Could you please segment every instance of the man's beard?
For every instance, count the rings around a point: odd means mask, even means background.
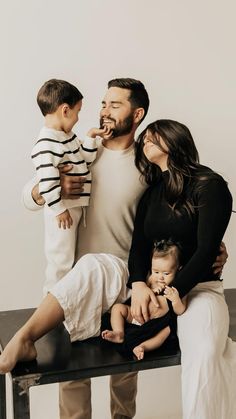
[[[111,118],[107,118],[105,119],[109,120],[114,123],[114,128],[112,128],[112,138],[114,138],[125,135],[129,134],[132,131],[133,127],[133,113],[128,116],[122,122],[118,123],[113,119]],[[100,118],[100,127],[103,128],[105,124],[103,122],[103,118]]]

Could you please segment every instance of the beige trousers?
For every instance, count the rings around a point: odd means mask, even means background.
[[[91,379],[86,379],[84,380],[61,383],[59,389],[60,419],[92,419],[91,392]],[[137,392],[137,373],[120,374],[117,374],[110,377],[110,389],[111,401],[110,405],[111,411],[111,419],[129,419],[134,417],[136,410],[136,405],[135,401]],[[93,419],[101,419],[96,417],[96,412],[94,412]]]

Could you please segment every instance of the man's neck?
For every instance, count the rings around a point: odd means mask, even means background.
[[[132,131],[132,133],[112,139],[108,140],[103,140],[102,143],[105,148],[112,150],[124,150],[130,147],[134,142],[134,134]]]

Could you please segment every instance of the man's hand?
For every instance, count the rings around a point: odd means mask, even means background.
[[[227,261],[228,257],[228,255],[226,247],[224,243],[225,242],[221,242],[220,249],[220,253],[217,257],[216,260],[213,265],[214,271],[215,274],[219,274],[221,275],[224,266]]]
[[[147,286],[145,282],[139,281],[138,282],[134,282],[132,285],[131,304],[131,313],[132,317],[140,323],[142,324],[150,319],[150,314],[148,308],[149,302],[152,301],[155,306],[159,307],[155,296],[152,290]]]
[[[45,204],[45,200],[44,199],[39,193],[39,186],[37,183],[33,188],[31,194],[34,201],[37,205],[43,206]]]
[[[78,199],[80,194],[84,191],[83,190],[84,182],[86,181],[86,177],[82,176],[67,176],[66,173],[70,172],[73,166],[70,164],[58,168],[60,169],[59,170],[60,174],[61,194],[62,199]]]

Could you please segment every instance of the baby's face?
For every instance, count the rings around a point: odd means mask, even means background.
[[[172,255],[168,255],[164,257],[153,257],[152,260],[152,267],[151,274],[148,279],[147,284],[154,292],[158,292],[159,289],[163,287],[163,283],[165,285],[170,285],[173,280],[175,276],[178,267],[176,263],[176,259],[171,256]]]

